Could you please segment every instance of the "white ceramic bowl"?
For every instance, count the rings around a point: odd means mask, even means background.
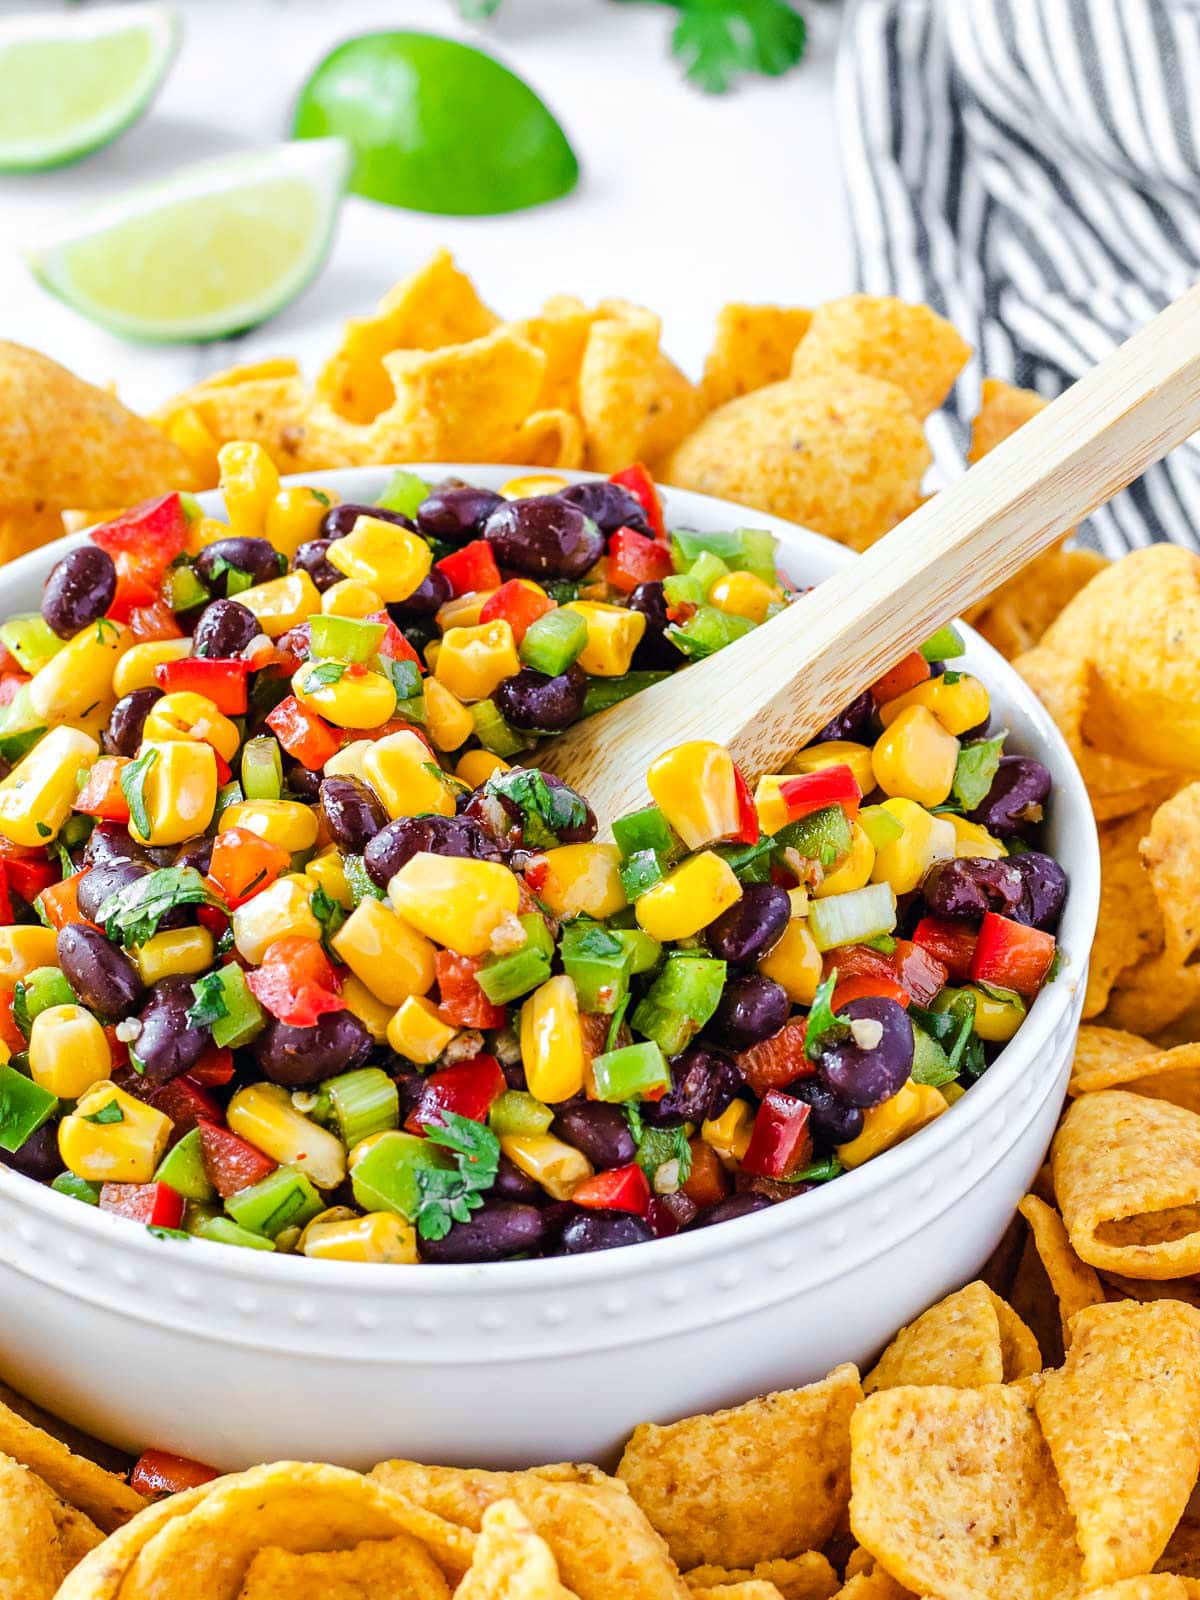
[[[201,1242],[167,1242],[0,1168],[0,1371],[18,1389],[101,1438],[135,1451],[153,1443],[229,1469],[285,1456],[365,1467],[389,1455],[493,1466],[607,1457],[639,1420],[667,1420],[815,1378],[842,1360],[867,1361],[898,1326],[975,1273],[995,1245],[1042,1158],[1062,1104],[1099,899],[1097,839],[1083,782],[1048,715],[999,655],[970,634],[967,662],[991,687],[994,722],[1012,729],[1013,747],[1042,759],[1056,780],[1048,845],[1068,870],[1072,885],[1061,932],[1065,970],[1038,998],[1016,1040],[960,1103],[903,1145],[806,1197],[715,1228],[603,1254],[482,1266],[374,1267],[277,1257]],[[850,559],[846,551],[802,529],[698,494],[667,491],[669,522],[705,530],[767,525],[780,539],[785,567],[798,581],[818,582]],[[73,538],[21,559],[0,571],[0,616],[38,606],[42,579]],[[389,474],[381,469],[311,475],[351,500],[373,500]],[[515,468],[417,468],[497,487]]]

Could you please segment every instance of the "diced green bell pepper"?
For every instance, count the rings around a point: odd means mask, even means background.
[[[399,1124],[399,1097],[396,1083],[379,1067],[363,1067],[324,1081],[320,1088],[322,1095],[327,1095],[331,1105],[333,1122],[344,1144],[350,1150],[363,1139],[373,1134],[397,1128]]]
[[[394,473],[375,503],[382,508],[413,518],[420,506],[430,493],[430,485],[416,474],[399,469]]]
[[[613,839],[626,860],[639,852],[650,850],[669,862],[677,859],[683,852],[683,846],[659,807],[651,805],[617,819],[612,826]]]
[[[204,1205],[216,1199],[216,1192],[209,1178],[203,1159],[199,1128],[193,1128],[166,1153],[155,1173],[155,1181],[165,1183],[190,1202]]]
[[[851,827],[841,806],[832,804],[784,826],[774,837],[777,849],[793,848],[803,857],[831,866],[851,849],[852,837]]]
[[[488,1125],[498,1137],[535,1135],[547,1132],[554,1118],[554,1110],[525,1091],[509,1090],[499,1095],[488,1110]]]
[[[322,1197],[305,1174],[294,1166],[282,1165],[258,1182],[226,1198],[226,1210],[238,1226],[250,1232],[274,1239],[287,1227],[302,1227],[326,1207]]]
[[[13,1016],[27,1036],[35,1016],[54,1006],[77,1004],[77,998],[63,972],[57,967],[46,966],[34,969],[15,985],[13,1000]]]
[[[186,611],[204,603],[210,598],[210,592],[191,565],[185,565],[169,568],[166,578],[165,593],[170,608],[176,613]]]
[[[910,1075],[914,1083],[939,1087],[954,1080],[957,1075],[957,1067],[951,1063],[948,1055],[939,1042],[933,1038],[914,1022],[913,1026],[914,1048],[914,1057]]]
[[[544,919],[538,912],[523,914],[518,919],[525,930],[527,942],[523,947],[504,955],[490,956],[476,974],[476,981],[492,1004],[504,1005],[536,988],[550,976],[555,944]]]
[[[600,712],[671,676],[669,671],[636,670],[619,676],[590,678],[586,688],[582,715],[586,717]]]
[[[631,964],[631,951],[619,937],[597,922],[581,919],[564,925],[561,932],[561,952],[564,973],[575,983],[580,1009],[608,1015],[616,1010],[628,989]]]
[[[220,1047],[238,1048],[250,1042],[266,1025],[266,1016],[248,986],[243,969],[235,962],[217,968],[226,1013],[212,1021],[211,1028],[214,1043]]]
[[[959,657],[965,653],[965,643],[955,627],[950,623],[940,628],[919,647],[922,655],[928,662],[933,663]]]
[[[12,616],[0,626],[0,643],[16,659],[22,670],[32,675],[62,649],[67,642],[54,633],[39,612]]]
[[[390,1211],[414,1222],[422,1203],[417,1177],[419,1171],[450,1167],[451,1162],[444,1152],[432,1141],[400,1131],[392,1131],[383,1134],[357,1162],[351,1173],[351,1184],[356,1202],[366,1211]]]
[[[671,1079],[669,1067],[658,1043],[648,1040],[598,1055],[592,1059],[592,1073],[597,1098],[608,1103],[619,1103],[642,1100],[658,1091],[670,1088]]]
[[[756,529],[741,529],[730,532],[699,532],[692,530],[678,530],[671,535],[673,557],[679,571],[691,571],[705,553],[718,558],[730,569],[750,571],[771,585],[777,581],[776,557],[777,541],[768,531]]]
[[[311,634],[311,655],[317,658],[328,658],[347,663],[364,663],[376,652],[387,631],[385,623],[360,618],[318,613],[309,619]]]
[[[343,872],[352,895],[355,908],[367,897],[383,901],[386,897],[385,892],[370,877],[366,870],[362,856],[353,854],[344,854],[342,858]]]
[[[631,1022],[635,1031],[658,1044],[665,1055],[671,1056],[681,1051],[709,1020],[717,1008],[726,977],[726,963],[704,955],[683,953],[670,956],[649,990],[634,1010]]]
[[[56,1097],[6,1062],[0,1066],[0,1148],[10,1153],[19,1151],[31,1136],[55,1115],[59,1104]]]
[[[632,975],[639,975],[652,970],[656,967],[662,955],[662,945],[640,928],[614,928],[610,927],[610,932],[626,946],[630,956],[630,971]]]
[[[493,701],[488,699],[476,703],[470,708],[476,734],[485,749],[505,759],[518,753],[527,746],[526,736],[511,727],[506,721]]]
[[[714,607],[702,604],[683,624],[669,624],[664,635],[690,659],[701,659],[717,652],[737,639],[754,630],[756,624],[748,618],[721,611]]]
[[[229,1217],[221,1216],[209,1216],[202,1213],[188,1217],[186,1231],[193,1236],[218,1243],[265,1251],[272,1251],[276,1248],[272,1239],[241,1226]]]
[[[98,1206],[102,1186],[82,1178],[68,1171],[58,1175],[50,1185],[52,1189],[63,1195],[89,1205]]]
[[[862,807],[857,820],[876,851],[884,849],[902,836],[904,829],[901,821],[882,805]]]
[[[633,902],[662,881],[666,874],[662,859],[655,851],[647,849],[635,853],[622,862],[618,870],[623,890],[628,901]]]
[[[587,644],[588,632],[585,618],[580,614],[560,607],[544,614],[533,622],[526,631],[518,649],[519,656],[523,663],[552,677],[564,673],[577,659]]]

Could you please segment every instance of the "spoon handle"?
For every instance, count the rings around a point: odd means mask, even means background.
[[[1189,290],[954,484],[935,496],[868,551],[768,623],[705,660],[569,730],[549,747],[543,764],[588,796],[602,823],[643,802],[645,767],[667,747],[694,738],[726,743],[750,778],[774,769],[862,690],[942,624],[998,587],[1053,541],[1200,427],[1200,288]]]

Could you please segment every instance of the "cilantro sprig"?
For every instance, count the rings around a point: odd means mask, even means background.
[[[692,1166],[692,1152],[684,1125],[656,1127],[645,1123],[636,1104],[631,1102],[624,1107],[627,1122],[637,1144],[636,1162],[652,1182],[660,1167],[673,1160],[678,1163],[678,1183],[681,1187],[689,1178]]]
[[[493,1131],[485,1125],[443,1109],[440,1123],[426,1122],[424,1131],[429,1141],[450,1151],[454,1158],[454,1167],[446,1169],[419,1169],[416,1175],[420,1204],[416,1218],[417,1233],[423,1238],[435,1241],[445,1238],[455,1222],[466,1222],[483,1203],[483,1197],[496,1181],[500,1151],[499,1140]]]
[[[147,838],[151,831],[145,792],[145,786],[151,770],[159,758],[159,751],[151,747],[122,770],[120,777],[120,786],[129,807],[131,819],[136,830],[143,838]]]
[[[163,917],[177,906],[189,904],[212,906],[222,911],[227,909],[208,886],[199,872],[191,867],[170,867],[156,869],[113,893],[102,902],[97,915],[109,939],[127,946],[145,943],[156,932]]]
[[[537,850],[558,846],[562,833],[583,827],[587,820],[588,808],[582,797],[565,785],[550,785],[540,770],[515,767],[509,770],[491,775],[485,786],[485,793],[506,802],[520,812],[523,826],[523,842],[526,848]]]

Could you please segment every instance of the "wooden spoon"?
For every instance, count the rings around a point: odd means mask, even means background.
[[[646,804],[645,771],[663,750],[687,740],[708,739],[727,745],[751,783],[797,750],[857,694],[944,623],[999,586],[1067,530],[1200,427],[1200,285],[1191,289],[950,487],[935,496],[868,551],[761,627],[712,656],[564,732],[535,759],[588,797],[603,828],[626,811]]]

